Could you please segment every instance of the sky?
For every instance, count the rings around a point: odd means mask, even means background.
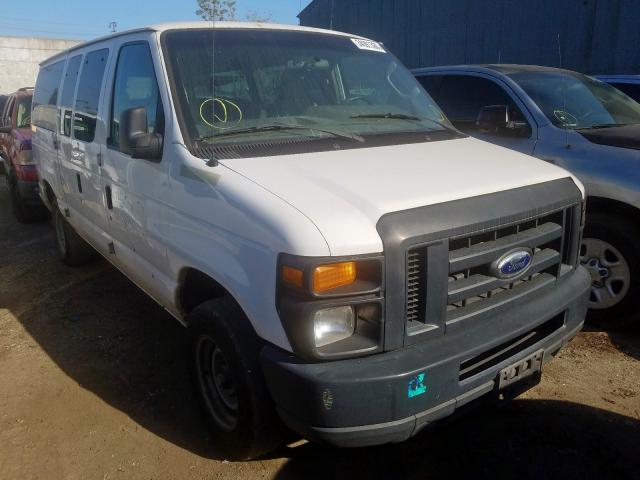
[[[28,0],[12,1],[6,0],[2,2],[0,21],[0,35],[28,36],[86,40],[109,33],[109,22],[116,22],[118,31],[157,23],[196,20],[197,0],[191,0],[51,0]],[[242,19],[249,10],[262,14],[270,14],[273,22],[289,24],[298,24],[297,15],[311,0],[236,0],[238,18]]]

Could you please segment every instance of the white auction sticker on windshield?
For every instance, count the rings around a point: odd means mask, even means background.
[[[377,42],[363,39],[351,38],[352,41],[359,49],[364,50],[374,51],[382,53],[386,53],[383,47]]]

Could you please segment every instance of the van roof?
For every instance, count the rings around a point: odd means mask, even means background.
[[[137,28],[111,34],[81,43],[57,54],[41,62],[41,66],[48,64],[69,53],[87,46],[122,36],[146,31],[159,32],[163,32],[168,30],[185,29],[194,29],[211,28],[212,22],[206,21],[194,21],[192,22],[181,22],[156,24],[145,27]],[[308,32],[313,33],[318,33],[356,38],[366,38],[360,36],[336,31],[302,26],[256,22],[241,22],[217,21],[213,24],[215,29],[253,29]]]

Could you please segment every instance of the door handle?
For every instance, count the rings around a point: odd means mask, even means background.
[[[106,201],[107,207],[109,210],[113,210],[112,195],[112,191],[110,186],[105,186]]]

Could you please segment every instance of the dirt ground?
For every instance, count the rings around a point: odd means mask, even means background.
[[[104,260],[76,270],[64,266],[56,259],[53,233],[49,224],[18,225],[10,214],[5,178],[0,177],[0,480],[27,479],[321,479],[532,478],[640,478],[640,332],[636,330],[609,334],[596,331],[584,332],[547,367],[541,385],[503,409],[480,409],[434,428],[404,444],[356,450],[338,450],[319,447],[302,441],[277,451],[264,460],[242,463],[225,462],[209,439],[197,403],[188,382],[182,327]]]

